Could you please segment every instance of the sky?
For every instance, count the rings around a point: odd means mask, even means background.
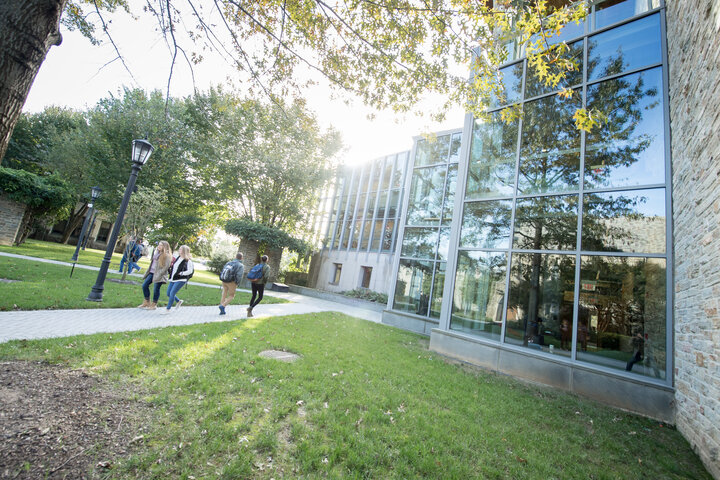
[[[148,14],[139,11],[138,17],[135,21],[126,14],[108,16],[110,31],[132,75],[124,68],[111,44],[105,40],[100,46],[93,45],[79,33],[62,28],[63,40],[62,45],[52,47],[40,69],[22,111],[38,112],[51,105],[80,109],[92,108],[98,100],[121,91],[123,87],[166,91],[171,59],[167,45]],[[315,111],[322,127],[333,127],[341,132],[346,149],[340,157],[345,164],[356,164],[412,148],[412,137],[426,133],[463,127],[464,112],[458,108],[449,112],[444,123],[434,123],[428,118],[411,116],[399,117],[391,112],[377,112],[361,104],[358,99],[350,107],[340,99],[330,99],[327,88],[320,86],[307,92],[308,107]],[[209,55],[204,62],[195,67],[195,84],[201,90],[206,90],[212,85],[225,84],[228,78],[233,78],[238,91],[243,92],[232,69],[219,58]],[[181,62],[177,62],[170,89],[171,96],[178,97],[191,95],[193,87],[190,70]],[[428,110],[436,104],[427,100]],[[372,113],[376,114],[372,121],[366,117]]]

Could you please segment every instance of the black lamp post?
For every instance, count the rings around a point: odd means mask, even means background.
[[[88,210],[85,217],[78,240],[76,248],[73,255],[71,259],[72,262],[77,262],[78,258],[79,251],[84,240],[89,222],[93,214],[93,209],[94,203],[100,195],[101,191],[99,187],[95,186],[91,188],[91,200],[88,206]]]
[[[155,148],[145,140],[133,140],[132,145],[132,167],[130,176],[113,230],[107,244],[106,252],[101,265],[96,282],[86,300],[99,302],[102,301],[105,280],[117,239],[131,194],[134,189],[138,174],[142,167],[146,162]]]

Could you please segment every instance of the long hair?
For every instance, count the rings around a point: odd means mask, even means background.
[[[184,252],[184,255],[187,260],[191,260],[191,256],[189,247],[186,245],[181,245],[178,249],[179,255],[180,253],[181,257]]]
[[[158,247],[162,246],[163,250],[158,259],[158,266],[163,269],[169,266],[171,261],[172,253],[171,248],[168,242],[163,240],[158,243]]]

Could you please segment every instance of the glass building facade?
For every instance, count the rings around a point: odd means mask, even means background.
[[[536,79],[516,47],[517,59],[500,68],[505,91],[482,120],[468,117],[463,131],[440,136],[433,142],[419,138],[412,153],[412,173],[410,177],[390,311],[481,345],[523,354],[529,371],[535,358],[662,386],[672,386],[671,249],[671,207],[667,64],[664,11],[657,0],[596,1],[584,23],[568,25],[559,37],[568,43],[579,68],[569,74],[565,86],[574,92],[567,100]],[[578,129],[572,116],[580,107],[600,113],[600,125],[587,132]],[[519,108],[523,114],[510,121],[501,120],[503,108]]]

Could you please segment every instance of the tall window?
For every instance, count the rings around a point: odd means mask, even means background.
[[[368,288],[370,287],[370,283],[373,267],[364,266],[360,268],[362,272],[361,275],[361,279],[360,286],[363,288]]]
[[[593,364],[599,367],[666,380],[669,367],[667,347],[668,233],[669,189],[665,105],[667,87],[664,83],[660,12],[651,12],[655,2],[630,0],[599,3],[575,35],[586,33],[568,44],[581,69],[570,75],[566,85],[574,91],[567,101],[533,77],[524,60],[501,69],[506,89],[505,104],[490,112],[488,121],[476,121],[473,127],[455,270],[450,328],[490,340]],[[441,251],[433,258],[432,242],[437,243],[438,227],[428,228],[438,216],[437,193],[415,198],[407,216],[419,226],[407,229],[402,253],[418,259],[401,264],[402,278],[422,292]],[[588,133],[577,130],[572,117],[579,106],[601,112],[605,121]],[[515,103],[522,107],[521,118],[508,123],[500,120],[500,112]],[[434,172],[422,178],[429,183],[437,182]],[[642,12],[648,12],[631,21],[625,19]]]
[[[342,270],[342,264],[336,263],[333,264],[334,268],[332,280],[330,283],[334,285],[338,285],[339,284]]]
[[[421,139],[416,144],[414,161],[404,233],[400,254],[401,254],[393,304],[393,309],[439,319],[445,275],[457,175],[457,166],[461,143],[461,132],[440,136],[432,141]]]

